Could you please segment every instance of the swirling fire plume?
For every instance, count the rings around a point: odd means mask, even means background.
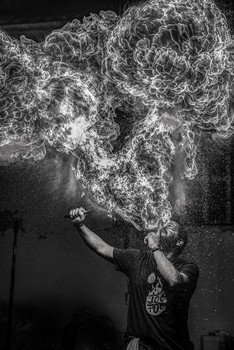
[[[174,210],[178,210],[178,203],[183,206],[185,200],[182,194],[174,201],[168,190],[173,183],[183,181],[183,177],[192,179],[198,172],[195,161],[197,132],[210,131],[214,136],[228,138],[233,132],[233,43],[225,17],[212,0],[152,0],[131,7],[120,17],[110,11],[102,12],[98,15],[92,14],[81,22],[76,20],[53,32],[40,44],[22,36],[19,41],[0,31],[0,153],[4,159],[4,151],[11,160],[15,157],[42,159],[48,147],[77,156],[76,176],[91,193],[98,203],[110,213],[117,213],[139,229],[150,230],[168,222]],[[128,132],[122,137],[119,113],[128,117]],[[116,150],[115,143],[121,140],[121,144]]]

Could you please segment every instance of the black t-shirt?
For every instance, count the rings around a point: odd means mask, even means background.
[[[190,343],[187,323],[189,303],[191,297],[195,289],[199,273],[197,265],[193,263],[185,261],[178,257],[171,260],[171,262],[178,271],[187,275],[190,281],[174,287],[169,286],[166,280],[159,274],[153,253],[149,252],[144,252],[134,249],[118,249],[114,248],[114,260],[117,270],[126,274],[129,278],[129,303],[127,325],[126,340],[127,344],[133,337],[140,338],[143,343],[151,345],[155,349],[160,348],[171,350],[186,350],[190,349]]]

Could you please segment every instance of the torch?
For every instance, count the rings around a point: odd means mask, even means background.
[[[71,219],[70,214],[65,214],[64,217],[66,219]],[[85,214],[87,214],[92,212],[92,210],[86,210],[82,212]]]

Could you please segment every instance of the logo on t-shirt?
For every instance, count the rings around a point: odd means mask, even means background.
[[[159,276],[156,276],[155,273],[151,273],[148,278],[148,283],[152,283],[152,289],[148,294],[147,298],[146,299],[146,309],[149,314],[155,316],[160,314],[164,311],[166,310],[167,298],[165,293],[163,289],[163,285]]]

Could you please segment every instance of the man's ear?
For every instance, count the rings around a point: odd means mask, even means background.
[[[178,247],[183,245],[184,244],[184,240],[180,239],[182,240],[178,240],[176,243],[176,247],[177,245]]]

